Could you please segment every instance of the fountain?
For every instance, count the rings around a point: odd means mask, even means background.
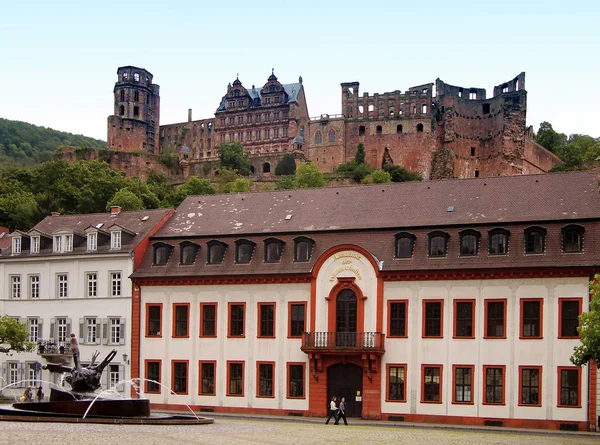
[[[72,332],[71,337],[71,349],[74,364],[72,368],[61,363],[47,363],[43,368],[55,373],[67,374],[64,379],[71,387],[71,391],[64,390],[59,388],[50,387],[50,397],[48,402],[37,402],[29,401],[13,403],[12,408],[0,408],[0,420],[18,420],[67,422],[111,423],[146,424],[204,424],[213,423],[213,419],[197,416],[189,406],[193,416],[183,415],[151,414],[149,400],[141,398],[125,398],[113,389],[104,390],[99,392],[102,372],[118,352],[114,349],[99,363],[95,363],[99,354],[96,350],[89,365],[84,367],[80,363],[78,342],[76,336]],[[120,398],[110,398],[106,396],[111,393],[117,394]]]

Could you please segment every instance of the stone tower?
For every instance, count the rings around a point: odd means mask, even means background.
[[[118,77],[114,87],[114,114],[108,117],[107,140],[108,149],[113,151],[128,152],[140,151],[146,153],[159,154],[158,138],[160,99],[158,85],[152,83],[153,75],[145,69],[131,66],[118,67],[117,73]]]

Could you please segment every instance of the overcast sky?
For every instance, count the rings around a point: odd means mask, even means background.
[[[273,68],[281,83],[295,82],[302,75],[310,116],[340,113],[341,82],[359,81],[361,94],[401,90],[440,79],[452,85],[486,88],[490,98],[493,87],[525,71],[528,96],[527,123],[537,129],[541,121],[549,121],[558,132],[600,135],[599,89],[600,1],[467,1],[311,1],[151,1],[3,1],[0,16],[0,117],[22,121],[106,140],[106,119],[113,111],[113,91],[118,66],[132,65],[148,69],[154,76],[154,82],[161,86],[161,124],[187,121],[187,108],[193,108],[193,119],[213,117],[227,86],[238,74],[245,87],[264,85]]]

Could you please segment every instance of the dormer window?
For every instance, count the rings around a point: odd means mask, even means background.
[[[31,239],[31,253],[34,254],[38,254],[40,251],[40,236],[32,236]]]
[[[273,238],[265,240],[265,262],[270,263],[275,263],[280,261],[284,243],[280,240]]]
[[[255,243],[247,240],[237,240],[236,243],[236,263],[241,264],[245,264],[250,263],[255,247]]]
[[[188,242],[180,243],[180,264],[185,265],[190,265],[194,264],[196,258],[200,247],[196,244]]]
[[[121,249],[121,231],[112,231],[111,234],[111,249],[112,249],[116,250]]]
[[[447,254],[447,244],[449,236],[447,233],[440,231],[436,231],[429,234],[429,257],[445,257]]]
[[[61,253],[63,250],[63,239],[62,235],[57,235],[53,236],[53,251],[56,253]]]
[[[459,233],[460,237],[460,256],[477,256],[478,252],[480,233],[474,230],[465,230]]]
[[[413,254],[414,244],[416,238],[415,235],[405,232],[403,232],[396,235],[395,257],[400,259],[401,258],[405,259],[407,258],[411,258]]]
[[[570,225],[562,228],[563,252],[568,253],[579,253],[583,251],[583,246],[584,228],[578,225]]]
[[[312,239],[304,237],[299,237],[294,240],[294,261],[301,262],[306,262],[310,260],[312,253],[314,242]]]
[[[498,229],[493,229],[488,232],[489,244],[489,255],[506,255],[508,252],[510,231],[500,228],[496,228]]]
[[[90,251],[96,251],[97,249],[97,245],[98,235],[96,232],[92,232],[87,234],[87,250]]]
[[[167,265],[170,254],[172,247],[167,244],[161,243],[157,243],[153,245],[153,265],[160,266]]]
[[[73,252],[73,234],[64,234],[60,235],[53,235],[53,252],[56,253]]]
[[[208,244],[207,264],[215,265],[216,264],[222,264],[227,245],[219,241],[210,241]]]
[[[72,252],[73,250],[73,235],[71,234],[67,235],[65,235],[65,241],[64,245],[65,249],[65,252]]]
[[[545,247],[545,242],[546,230],[541,227],[530,227],[525,230],[525,254],[540,254],[544,253]]]
[[[14,237],[12,240],[12,253],[15,254],[20,254],[21,252],[21,247],[22,245],[21,240],[22,242],[21,237]]]

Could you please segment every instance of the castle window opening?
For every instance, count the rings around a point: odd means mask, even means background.
[[[139,82],[140,78],[140,77],[139,73],[135,72],[137,73],[134,73],[134,80],[135,82]]]
[[[263,166],[263,173],[270,173],[271,171],[271,167],[269,163],[264,163]]]
[[[426,114],[427,112],[427,105],[422,105],[422,114]]]
[[[397,127],[396,131],[398,132],[396,133],[402,133],[403,129],[402,125],[400,124],[398,124]]]
[[[412,113],[413,111],[413,114],[416,114],[417,112],[417,108],[415,104],[413,107]]]
[[[368,106],[368,111],[370,112],[374,111],[374,104],[373,106],[372,104]]]
[[[275,86],[273,85],[272,84],[269,88],[269,92],[275,92]]]
[[[255,167],[251,165],[250,168],[251,173],[254,174],[255,172]]]
[[[261,115],[259,114],[258,113],[255,117],[255,121],[258,122],[260,122],[261,118]]]
[[[238,107],[243,107],[244,105],[244,104],[243,100],[239,100],[237,104]]]
[[[271,102],[271,98],[267,97],[269,98],[265,98],[265,104],[270,104]]]
[[[458,97],[462,97],[463,90],[461,89],[459,89],[458,93]]]
[[[264,132],[265,136],[265,139],[270,139],[270,129],[266,129]]]
[[[275,103],[280,103],[280,96],[275,96]]]
[[[120,107],[120,112],[119,112],[122,117],[125,113],[124,112],[124,107],[122,104]]]
[[[284,120],[288,120],[288,112],[286,111],[284,112],[283,113],[283,118]]]
[[[274,137],[277,138],[279,137],[279,128],[275,128],[274,131]]]
[[[252,131],[248,131],[247,134],[247,140],[250,141],[252,140]]]
[[[472,100],[476,100],[477,98],[477,93],[474,91],[470,91],[469,95],[469,99]]]
[[[423,89],[422,92],[423,94],[427,94],[428,90],[429,89]]]
[[[328,141],[331,143],[336,141],[336,134],[335,130],[331,129],[328,134]]]
[[[361,104],[358,108],[360,114],[363,114],[364,110],[364,108]]]
[[[365,134],[365,126],[359,126],[359,136],[364,136]]]
[[[120,93],[120,101],[125,101],[125,90],[121,90]]]
[[[140,92],[136,91],[134,93],[134,101],[137,102],[139,101],[139,93]]]
[[[220,139],[221,139],[221,143],[224,143],[225,141],[225,135],[223,134],[221,134]]]
[[[237,97],[240,95],[240,91],[239,90],[235,90],[234,92],[234,96]]]
[[[416,126],[417,132],[423,132],[424,127],[422,123],[420,123]]]
[[[382,133],[382,126],[380,125],[379,124],[376,128],[376,133],[379,135],[383,134]]]
[[[207,141],[207,147],[210,151],[211,147],[211,141],[210,137]],[[210,128],[210,123],[209,125],[209,130]]]
[[[353,88],[351,87],[349,87],[347,91],[348,95],[353,95]]]
[[[320,145],[322,142],[322,136],[321,132],[317,131],[315,135],[314,142],[316,145]]]
[[[519,89],[519,81],[517,78],[515,81],[515,91],[518,91]]]
[[[125,71],[122,75],[122,80],[127,80],[128,78],[128,73],[126,72]]]
[[[475,149],[476,151],[475,147],[471,147],[471,156],[475,156]]]
[[[229,124],[234,124],[235,122],[235,117],[230,117],[229,122]]]
[[[149,104],[150,102],[150,97],[148,94],[146,97],[146,104]]]
[[[490,112],[490,104],[488,103],[482,105],[482,113],[485,114],[489,114]]]
[[[266,113],[265,116],[265,121],[270,121],[271,119],[271,115],[270,113]]]
[[[475,170],[474,174],[475,178],[479,178],[479,174],[480,174],[479,170]]]
[[[273,116],[273,120],[279,120],[280,113],[278,112],[274,112]]]
[[[502,93],[508,93],[509,91],[508,85],[506,84],[505,83],[502,87]]]

